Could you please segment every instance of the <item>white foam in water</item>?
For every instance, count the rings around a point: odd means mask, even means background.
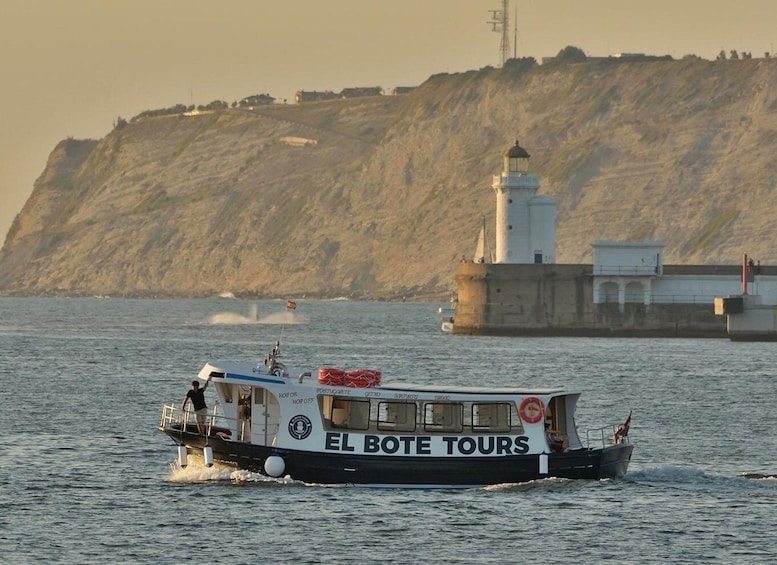
[[[177,461],[170,464],[171,473],[167,478],[170,482],[191,483],[196,483],[210,481],[226,481],[231,480],[231,475],[234,469],[233,468],[215,464],[211,467],[207,467],[201,462],[195,460],[190,456],[188,465],[183,469]]]
[[[248,317],[233,313],[226,312],[213,315],[208,319],[210,324],[236,325],[245,324],[253,324],[258,323],[257,321]]]
[[[238,482],[259,482],[266,483],[289,484],[299,483],[288,476],[277,478],[270,477],[262,474],[244,470],[234,470],[231,475],[231,480]]]
[[[777,473],[767,473],[751,472],[747,472],[740,475],[740,476],[749,480],[773,482],[777,482]]]
[[[713,474],[697,468],[672,465],[666,465],[661,467],[644,469],[640,471],[630,472],[623,479],[637,483],[674,488],[679,490],[728,492],[755,489],[771,486],[767,474],[761,474],[745,473],[734,476]]]
[[[258,313],[258,308],[256,304],[251,304],[248,316],[230,312],[224,312],[212,315],[208,320],[210,324],[236,325],[247,324],[289,325],[298,324],[304,324],[310,322],[307,317],[295,311],[286,311],[270,314],[264,317],[260,317]]]
[[[263,324],[275,324],[279,325],[283,324],[287,325],[308,323],[309,319],[295,311],[286,311],[268,315],[263,318],[259,318],[256,323]]]
[[[170,463],[170,473],[166,479],[171,482],[186,483],[199,483],[213,481],[220,481],[289,484],[297,482],[287,476],[282,478],[273,478],[262,474],[244,470],[237,470],[233,467],[216,463],[210,467],[206,467],[202,459],[190,455],[188,467],[182,468],[178,461]]]
[[[495,492],[517,490],[527,490],[544,489],[551,490],[561,485],[573,484],[575,480],[549,476],[548,477],[517,483],[504,483],[484,486],[482,490]]]

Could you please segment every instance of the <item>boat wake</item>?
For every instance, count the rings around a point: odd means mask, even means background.
[[[203,462],[191,459],[187,467],[181,467],[177,461],[170,464],[170,473],[165,479],[170,482],[184,483],[224,482],[247,483],[295,484],[296,482],[289,478],[274,478],[244,470],[237,470],[233,467],[222,465],[217,463],[210,467],[204,466]]]
[[[773,481],[777,482],[777,473],[771,473],[773,474],[765,473],[750,472],[746,472],[739,475],[747,479],[754,480]]]
[[[186,467],[181,467],[178,462],[170,463],[170,473],[167,478],[168,481],[179,483],[199,483],[213,481],[227,481],[231,480],[231,475],[234,469],[227,467],[216,465],[209,467],[190,461]]]
[[[709,492],[759,491],[777,496],[777,473],[759,472],[744,472],[735,476],[715,475],[696,468],[668,465],[627,473],[624,477],[617,479],[605,479],[598,483],[646,485],[645,486],[691,491]],[[578,481],[550,477],[522,483],[509,483],[487,486],[484,490],[496,492],[513,491],[542,491],[551,492],[590,487],[593,483],[585,483]]]
[[[287,311],[283,312],[275,313],[259,319],[256,323],[263,324],[288,325],[301,324],[305,324],[309,322],[309,319],[305,316],[294,311]]]
[[[517,491],[541,491],[552,492],[574,488],[582,483],[579,481],[563,478],[550,477],[542,479],[538,479],[520,483],[506,483],[484,486],[482,490],[494,492]]]
[[[285,325],[304,324],[310,322],[307,317],[293,310],[289,310],[281,312],[273,313],[263,317],[259,317],[257,305],[251,304],[248,316],[231,312],[224,312],[215,314],[209,317],[208,323],[215,325],[237,325],[252,324]]]
[[[259,321],[249,317],[238,314],[227,312],[212,315],[208,320],[210,324],[227,325],[255,324]]]
[[[668,465],[629,473],[622,480],[638,484],[683,490],[697,490],[702,491],[713,490],[717,492],[745,490],[765,490],[777,495],[777,474],[745,472],[735,476],[717,475],[710,474],[702,470],[695,468]]]

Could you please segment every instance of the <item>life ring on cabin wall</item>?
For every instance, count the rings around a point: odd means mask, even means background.
[[[530,424],[537,423],[543,419],[544,413],[544,407],[542,401],[536,397],[525,397],[519,407],[519,414],[522,420]]]

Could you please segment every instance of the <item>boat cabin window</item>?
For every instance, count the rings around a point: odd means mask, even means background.
[[[512,405],[508,403],[472,403],[472,430],[480,432],[509,432],[511,429],[511,411]]]
[[[380,402],[378,406],[378,415],[377,426],[378,430],[410,432],[415,431],[416,425],[416,404],[409,402]]]
[[[399,400],[361,399],[331,395],[320,395],[319,402],[324,425],[328,429],[368,430],[393,433],[463,433],[466,429],[473,433],[484,434],[507,433],[513,432],[522,433],[523,428],[514,403],[494,401],[490,402],[418,402]]]
[[[369,422],[370,404],[369,400],[359,400],[348,398],[342,398],[330,396],[321,396],[322,410],[325,419],[329,421],[332,427],[337,428],[365,430],[369,428]]]
[[[424,406],[424,430],[428,432],[463,432],[463,405],[459,403],[426,403]]]

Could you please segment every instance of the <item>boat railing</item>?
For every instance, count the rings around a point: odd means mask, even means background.
[[[586,448],[591,449],[602,448],[622,443],[629,443],[629,439],[628,435],[619,435],[618,431],[622,427],[618,424],[613,424],[604,426],[600,428],[591,429],[586,431]]]
[[[194,411],[187,407],[184,411],[174,404],[168,404],[163,406],[162,415],[159,426],[160,430],[178,429],[185,430],[191,427],[196,427],[196,420]],[[219,404],[208,410],[205,423],[209,435],[212,429],[223,423],[224,417],[218,410]]]
[[[235,435],[233,430],[237,431],[237,441],[246,442],[250,441],[251,435],[251,419],[237,419],[227,417],[217,403],[213,408],[208,410],[205,423],[207,435],[213,435],[214,431],[219,435],[225,434],[225,429],[230,429],[229,436]],[[163,408],[159,429],[163,431],[178,430],[196,430],[196,420],[194,411],[189,408],[182,410],[176,404],[166,404]],[[267,426],[266,436],[274,437],[279,426]]]

